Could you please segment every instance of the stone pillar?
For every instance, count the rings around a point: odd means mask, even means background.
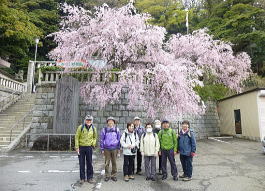
[[[67,76],[58,80],[56,86],[56,95],[54,111],[53,130],[54,133],[65,134],[71,133],[74,134],[76,130],[78,120],[79,112],[79,103],[80,85],[79,81],[72,77],[68,76]]]
[[[33,61],[29,61],[28,67],[27,78],[27,93],[31,94],[32,92],[33,85],[34,75],[34,63]]]

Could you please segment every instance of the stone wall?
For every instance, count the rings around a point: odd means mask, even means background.
[[[0,102],[12,95],[13,91],[7,90],[6,88],[0,87]]]
[[[49,85],[44,85],[40,87],[37,87],[35,103],[33,114],[32,123],[31,128],[32,128],[30,133],[34,134],[43,133],[52,133],[53,131],[53,124],[54,110],[55,96],[55,92],[56,88],[54,83]]]
[[[132,111],[128,109],[128,102],[126,89],[124,89],[122,94],[121,99],[114,104],[108,104],[105,108],[101,109],[97,106],[92,106],[86,105],[80,96],[79,109],[79,125],[83,122],[84,117],[88,114],[92,115],[94,118],[94,123],[97,128],[100,129],[106,124],[107,117],[111,116],[115,117],[118,121],[118,126],[122,129],[126,128],[126,122],[132,122],[134,117],[138,116],[143,119],[143,123],[152,121],[146,117],[146,113],[140,109]],[[42,133],[53,133],[53,125],[55,94],[55,84],[51,84],[49,85],[44,85],[37,87],[35,106],[33,116],[31,134]],[[187,119],[191,122],[191,126],[196,134],[197,139],[201,139],[206,138],[209,136],[220,136],[219,123],[219,118],[217,112],[216,103],[207,103],[207,110],[205,114],[201,116],[190,116],[182,117],[172,123],[172,126],[177,129],[180,125],[180,121]]]

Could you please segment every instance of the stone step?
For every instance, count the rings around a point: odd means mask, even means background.
[[[5,126],[0,124],[0,131],[9,130],[12,128],[13,124],[9,125],[10,126]],[[19,124],[18,126],[16,126],[15,130],[16,129],[20,130],[24,128],[28,125],[31,123],[29,122],[28,122],[24,124],[24,126],[23,128],[23,124]]]
[[[35,102],[17,102],[15,103],[9,107],[9,109],[14,107],[18,107],[23,105],[28,106],[34,105]]]
[[[17,123],[13,118],[13,120],[11,119],[7,120],[4,120],[0,122],[0,127],[7,127],[7,125],[9,129],[11,125],[12,126],[13,126],[15,122]],[[18,123],[19,125],[24,125],[22,124],[27,125],[31,122],[31,119],[26,119],[25,122],[22,121]],[[17,118],[17,120],[19,119],[21,118]]]
[[[24,109],[22,108],[28,109],[33,107],[35,105],[33,104],[29,105],[25,105],[21,104],[22,105],[18,105],[11,108],[11,107],[6,110],[7,111],[12,111],[16,109]]]
[[[24,112],[26,111],[21,112],[23,111],[17,111],[15,112],[5,113],[5,115],[0,115],[0,118],[12,117],[17,116],[23,116],[23,114],[25,114],[29,112],[29,111]]]
[[[11,107],[4,111],[3,113],[5,113],[9,111],[24,110],[22,109],[27,110],[35,106],[33,105],[35,104],[30,104],[32,105],[22,105]]]
[[[25,114],[29,111],[28,110],[26,111],[17,111],[19,110],[11,112],[7,112],[4,114],[8,114],[4,116],[6,117],[11,116],[9,117],[16,116],[17,116]]]
[[[18,130],[14,130],[13,129],[12,134],[16,135],[15,134],[17,135],[20,134],[23,130],[24,129],[20,129]],[[0,134],[9,135],[10,135],[10,132],[12,131],[8,130],[2,130],[1,129]]]
[[[0,128],[0,132],[8,131],[12,130],[11,129],[11,125],[10,127],[2,127]],[[23,125],[22,125],[20,126],[19,126],[14,129],[15,131],[19,131],[23,130]],[[24,127],[25,129],[26,125],[26,123]],[[29,122],[27,125],[30,124]],[[1,134],[2,133],[0,133],[0,134]]]
[[[0,141],[0,145],[5,145],[6,146],[10,144],[12,142],[8,141]]]
[[[0,145],[2,141],[3,142],[7,142],[10,141],[10,137],[1,137],[0,135]],[[12,136],[11,141],[14,141],[16,137]]]
[[[10,134],[5,134],[1,132],[0,133],[0,138],[2,138],[6,137],[10,138]],[[20,134],[18,133],[12,133],[12,138],[14,136],[18,136]]]

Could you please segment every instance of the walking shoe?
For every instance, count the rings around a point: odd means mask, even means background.
[[[186,178],[187,177],[183,172],[183,174],[178,177],[180,178]]]
[[[133,175],[131,175],[130,174],[129,179],[134,180],[135,179]]]
[[[105,177],[104,181],[107,182],[111,179],[109,177]]]
[[[128,182],[129,180],[129,178],[127,174],[125,177],[124,175],[124,181]]]
[[[182,180],[185,181],[191,181],[193,179],[190,177],[186,177]]]
[[[162,171],[160,169],[158,173],[160,175],[162,175]]]
[[[167,176],[163,175],[162,178],[162,180],[166,180],[167,178]]]
[[[138,175],[142,175],[142,172],[141,171],[137,171],[136,174]]]
[[[174,176],[173,179],[174,181],[178,181],[178,177],[176,176]]]
[[[148,177],[146,177],[146,181],[149,181],[151,179]]]
[[[116,182],[117,180],[117,178],[115,177],[111,177],[112,180]]]
[[[80,180],[79,183],[80,185],[84,184],[85,180]]]
[[[156,181],[156,178],[152,177],[151,179],[152,181]]]
[[[92,178],[90,179],[88,179],[87,182],[91,184],[93,184],[97,182]]]

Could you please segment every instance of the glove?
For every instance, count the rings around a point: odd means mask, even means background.
[[[191,155],[192,157],[196,156],[196,153],[192,152],[191,151]]]

